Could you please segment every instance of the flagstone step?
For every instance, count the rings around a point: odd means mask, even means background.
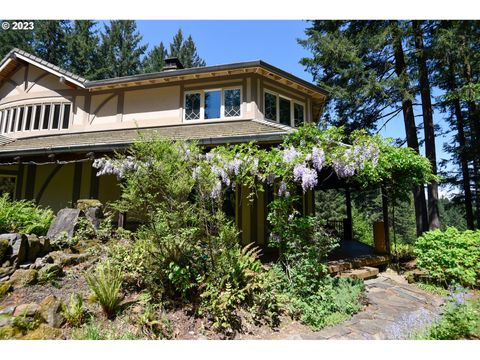
[[[374,267],[361,267],[361,268],[350,270],[345,271],[338,274],[339,277],[344,278],[350,278],[366,280],[376,278],[379,273],[379,269]]]

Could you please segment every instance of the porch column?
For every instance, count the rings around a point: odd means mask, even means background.
[[[388,200],[386,190],[384,186],[382,184],[381,191],[383,216],[384,228],[385,244],[388,255],[389,254],[391,253],[390,243],[389,224]]]
[[[350,188],[346,186],[345,190],[346,212],[346,218],[344,221],[344,240],[353,240],[353,233],[352,212],[351,197]]]

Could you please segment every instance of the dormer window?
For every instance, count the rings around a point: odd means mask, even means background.
[[[264,95],[264,117],[269,120],[285,125],[294,127],[300,126],[305,120],[305,110],[304,104],[269,90],[265,90]]]
[[[184,120],[188,121],[195,120],[209,120],[214,119],[237,118],[241,116],[241,88],[224,88],[222,89],[212,89],[189,91],[185,93],[184,104]]]
[[[32,104],[12,107],[4,109],[0,109],[0,133],[4,134],[9,133],[36,130],[51,130],[68,129],[70,125],[71,111],[71,104],[67,103],[47,103],[45,104]]]

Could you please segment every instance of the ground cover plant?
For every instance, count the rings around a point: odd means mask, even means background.
[[[45,235],[54,217],[53,212],[47,208],[42,208],[31,201],[27,201],[23,200],[19,201],[14,201],[10,199],[9,194],[5,193],[0,198],[0,233],[11,232],[19,232],[28,234]]]

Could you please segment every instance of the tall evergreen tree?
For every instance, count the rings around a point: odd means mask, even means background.
[[[162,41],[159,45],[154,47],[147,55],[144,60],[143,65],[143,72],[148,73],[162,71],[165,64],[165,60],[168,56],[167,52]]]
[[[181,29],[179,29],[172,41],[170,45],[170,50],[168,54],[169,57],[177,57],[181,62],[185,68],[198,67],[202,67],[206,65],[205,61],[201,59],[197,52],[196,46],[191,35],[185,40]]]
[[[119,77],[137,74],[141,71],[142,64],[141,57],[145,51],[148,45],[141,45],[142,37],[137,30],[136,22],[132,20],[111,20],[109,26],[105,25],[104,33],[102,33],[102,43],[100,53],[103,65],[100,72],[100,77],[105,78]]]
[[[299,40],[301,44],[312,52],[312,57],[301,60],[318,84],[331,90],[332,96],[327,108],[325,120],[336,125],[346,125],[349,129],[361,128],[374,131],[380,123],[382,127],[403,111],[407,145],[419,153],[419,145],[413,103],[415,92],[410,83],[408,68],[404,47],[405,37],[405,24],[397,21],[355,21],[313,21],[312,27],[306,29],[307,40]],[[427,208],[423,187],[419,187],[414,190],[414,197],[417,231],[418,235],[428,229]]]
[[[431,164],[433,174],[437,176],[437,163],[435,139],[435,135],[431,97],[431,89],[429,77],[429,69],[427,65],[427,51],[424,45],[424,36],[423,21],[412,21],[413,34],[416,51],[416,57],[418,70],[419,84],[422,106],[422,114],[424,126],[425,140],[425,153]],[[428,197],[428,218],[430,231],[440,227],[440,222],[438,204],[438,183],[433,181],[427,185]]]
[[[89,20],[76,20],[68,37],[68,42],[67,46],[68,52],[68,69],[72,72],[90,80],[97,79],[99,72],[99,49],[100,51],[99,39],[96,28],[96,22]]]
[[[34,49],[35,54],[44,60],[61,67],[67,67],[67,41],[70,31],[70,22],[65,20],[43,20],[41,21],[37,21],[35,25],[33,51]]]
[[[457,200],[465,207],[466,226],[470,229],[475,229],[473,205],[474,189],[472,185],[472,167],[472,160],[475,154],[475,145],[472,141],[472,133],[469,126],[468,115],[464,101],[458,95],[465,82],[462,69],[463,59],[466,53],[473,54],[464,48],[468,43],[470,47],[473,41],[458,41],[461,37],[461,29],[466,26],[464,22],[456,21],[441,21],[435,29],[433,45],[434,70],[433,74],[434,84],[444,91],[444,95],[440,99],[437,104],[440,110],[446,114],[446,120],[450,125],[450,129],[455,132],[455,142],[444,146],[447,152],[451,153],[453,160],[449,162],[451,166],[459,166],[460,172],[449,171],[443,175],[448,183],[459,186],[463,191],[457,196]],[[468,31],[470,39],[475,39],[475,31],[480,32],[480,28],[477,24],[477,30],[473,28]]]

